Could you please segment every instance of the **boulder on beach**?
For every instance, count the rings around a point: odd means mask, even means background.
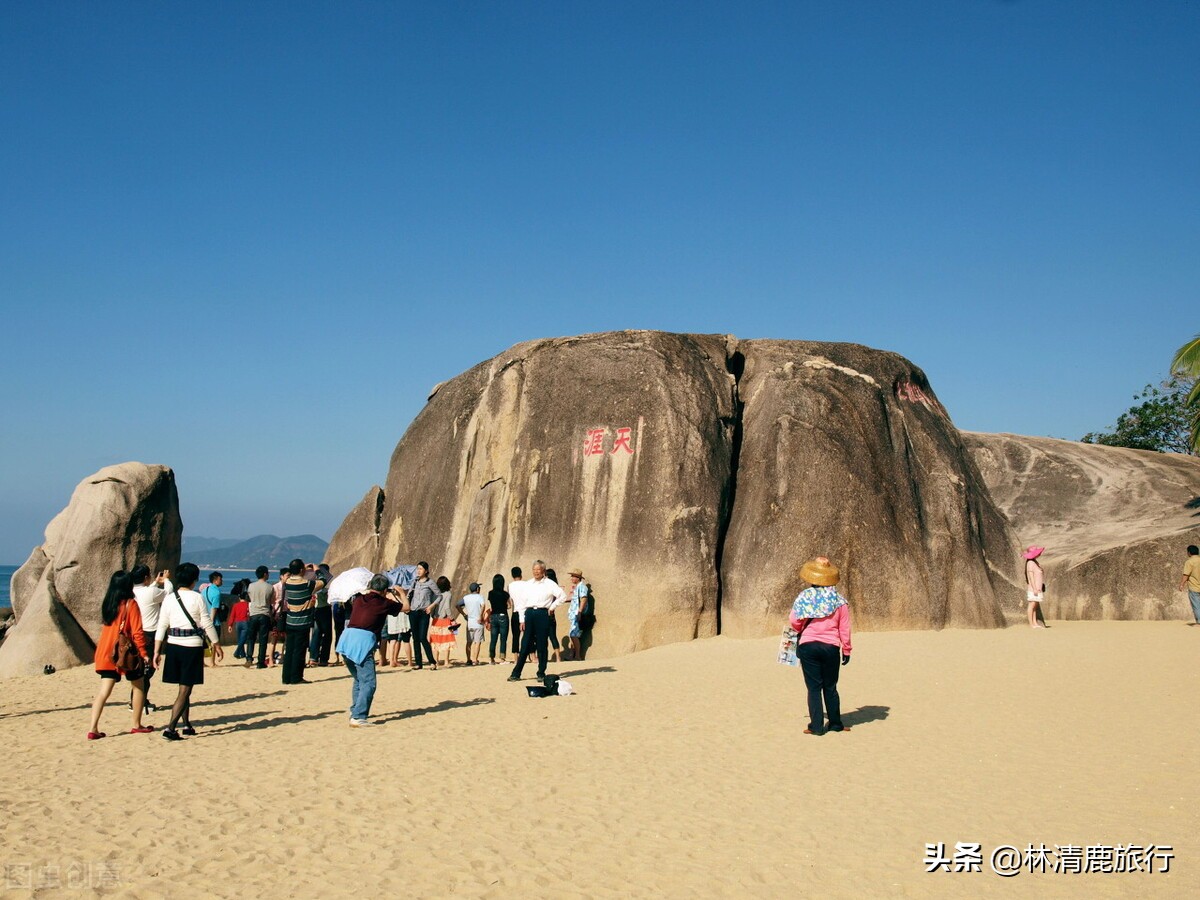
[[[799,583],[797,571],[806,558],[824,552],[842,566],[856,612],[870,627],[1000,626],[1003,603],[1017,588],[987,563],[1014,554],[1016,544],[922,372],[900,356],[854,345],[790,341],[740,341],[730,336],[625,331],[522,343],[437,387],[394,451],[379,508],[372,488],[335,535],[328,555],[338,569],[361,564],[376,570],[423,559],[451,578],[456,590],[542,558],[567,582],[566,570],[581,567],[599,599],[594,649],[602,653],[622,652],[719,633],[749,636],[779,632]]]
[[[1200,545],[1200,457],[1103,446],[1050,438],[967,432],[962,436],[997,505],[1005,513],[1024,547],[1033,544],[1046,547],[1043,563],[1048,584],[1043,606],[1048,617],[1070,619],[1192,619],[1186,592],[1176,590],[1189,543]],[[1023,563],[1018,553],[1008,564],[1021,583],[1023,600]]]
[[[326,560],[334,573],[360,565],[359,560],[375,560],[377,556],[380,524],[384,505],[384,490],[376,484],[370,489],[359,503],[346,517],[334,535],[326,553]]]
[[[869,629],[1002,626],[1002,597],[1015,598],[1015,586],[988,567],[988,559],[1012,557],[1016,545],[1001,513],[995,508],[952,423],[921,370],[903,357],[859,345],[752,339],[738,345],[746,361],[738,392],[744,407],[735,500],[722,558],[722,632],[739,638],[778,632],[802,583],[797,571],[804,558],[824,552],[839,564],[856,623]]]
[[[143,563],[155,571],[176,566],[179,561],[182,526],[173,471],[164,466],[130,462],[107,467],[82,481],[75,489],[68,506],[47,525],[44,542],[12,577],[11,595],[16,621],[0,648],[0,677],[39,673],[47,662],[61,668],[92,661],[92,654],[102,626],[100,608],[112,572]]]

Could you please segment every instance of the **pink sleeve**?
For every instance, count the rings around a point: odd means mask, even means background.
[[[801,618],[790,614],[789,617],[790,625],[793,630],[799,632],[802,630],[804,623],[808,621],[806,618]]]
[[[851,628],[849,608],[848,605],[840,606],[837,612],[837,626],[839,638],[842,648],[842,652],[847,656],[851,655],[852,650],[851,639]]]

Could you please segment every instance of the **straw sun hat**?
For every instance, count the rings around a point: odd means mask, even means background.
[[[819,556],[806,562],[800,570],[800,577],[808,583],[819,586],[832,586],[838,583],[840,575],[838,568],[832,564],[828,557]]]

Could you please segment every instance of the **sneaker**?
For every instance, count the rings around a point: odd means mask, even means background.
[[[350,719],[350,727],[357,728],[371,726],[375,724],[369,720],[355,719]]]
[[[517,682],[521,680],[519,676],[511,675],[506,679],[510,682]]]
[[[195,728],[189,725],[182,728],[181,731],[183,735],[190,736],[195,736],[196,732]]]
[[[172,741],[181,741],[184,739],[177,731],[167,728],[162,732],[162,736],[165,740]]]

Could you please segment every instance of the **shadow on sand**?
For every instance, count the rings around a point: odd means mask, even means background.
[[[600,673],[609,673],[617,671],[613,666],[597,666],[595,667],[552,673],[550,674],[556,674],[561,678],[567,678]]]
[[[208,730],[206,721],[197,715],[195,724],[200,732],[196,737],[218,736],[240,731],[255,730],[324,719],[332,716],[345,714],[344,710],[339,709],[309,714],[289,716],[279,716],[247,722],[244,720],[253,719],[264,714],[261,712],[235,715],[212,720],[211,724],[218,727]],[[243,721],[246,724],[236,724]]]
[[[494,703],[496,698],[489,698],[479,697],[471,700],[461,701],[445,700],[433,706],[402,711],[373,719],[375,723],[380,724],[456,709]]]
[[[891,708],[887,706],[862,706],[855,710],[842,714],[842,721],[845,726],[850,727],[887,719]]]

